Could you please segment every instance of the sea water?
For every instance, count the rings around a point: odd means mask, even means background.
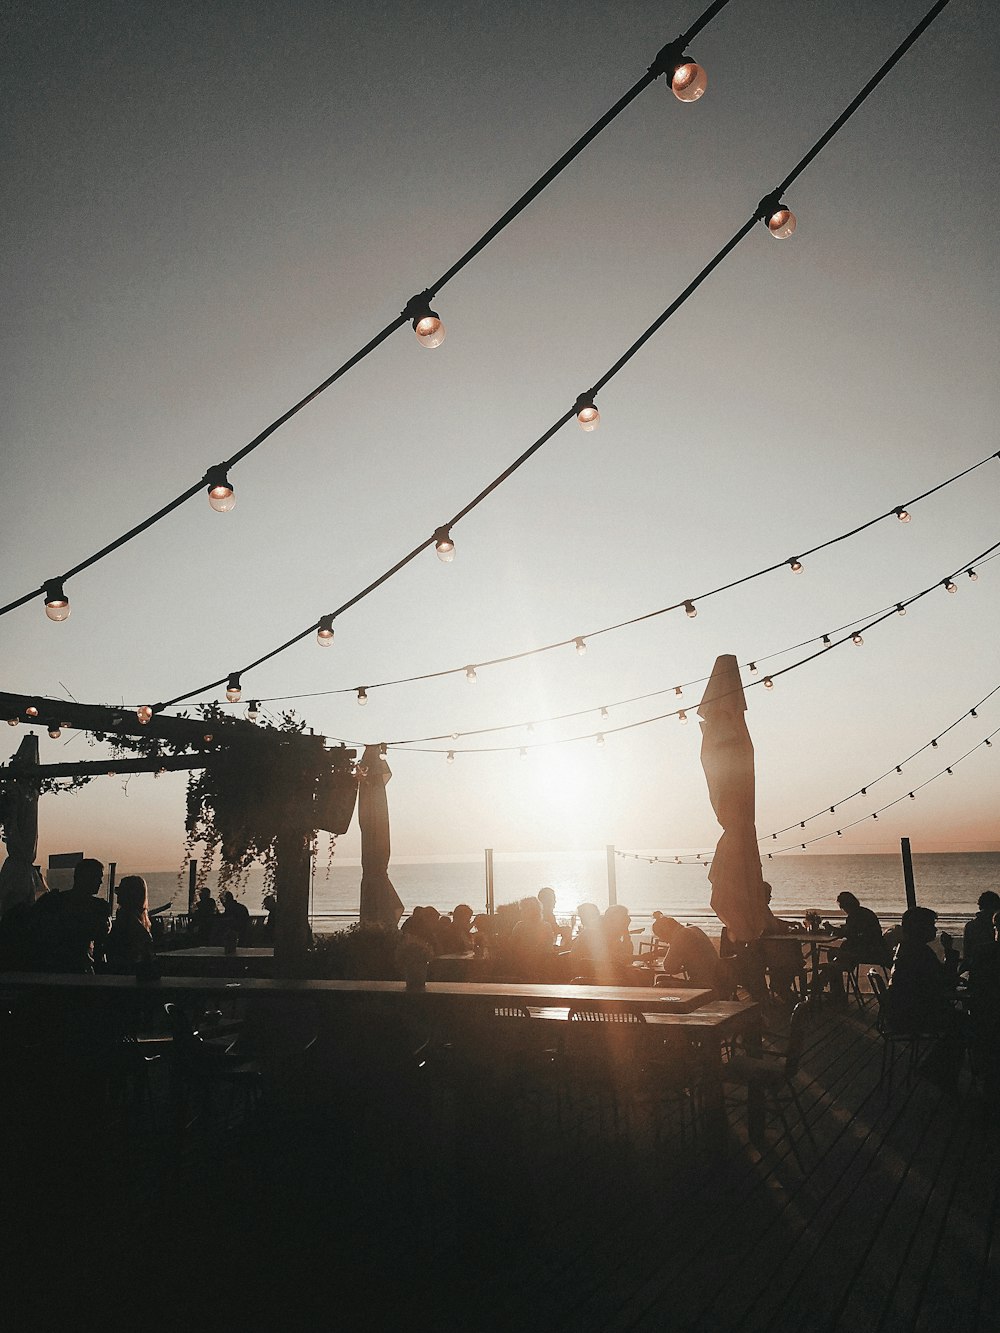
[[[764,863],[764,874],[773,887],[772,908],[780,916],[801,918],[804,912],[836,913],[836,894],[848,889],[887,922],[899,916],[906,906],[901,859],[890,855],[787,856]],[[594,902],[603,909],[609,902],[608,868],[605,851],[543,855],[502,853],[494,856],[494,902],[498,906],[535,893],[546,884],[556,889],[556,915],[569,917],[581,902]],[[628,907],[636,924],[647,923],[654,909],[692,922],[712,919],[706,866],[615,857],[616,900]],[[913,861],[917,901],[952,920],[974,915],[978,896],[986,889],[1000,890],[1000,852],[914,854]],[[407,911],[418,905],[431,905],[444,912],[463,902],[480,911],[486,903],[485,858],[401,861],[390,864],[390,877]],[[338,930],[357,917],[362,869],[356,859],[326,863],[323,858],[313,868],[310,907],[316,929]],[[151,908],[169,905],[178,913],[187,909],[187,873],[146,872]],[[236,893],[252,911],[259,911],[264,890],[263,871],[253,870]],[[217,875],[209,876],[210,888],[217,894]],[[121,865],[118,874],[144,872]]]

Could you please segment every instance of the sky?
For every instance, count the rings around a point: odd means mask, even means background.
[[[792,556],[907,500],[997,450],[998,171],[994,137],[1000,11],[987,0],[955,0],[787,194],[799,230],[784,242],[757,228],[599,397],[601,427],[588,435],[571,423],[454,530],[456,560],[443,566],[430,550],[337,622],[332,649],[308,640],[243,678],[244,693],[352,745],[535,722],[417,754],[390,748],[392,841],[397,857],[595,848],[703,850],[717,840],[693,719],[612,730],[675,708],[674,694],[614,708],[617,701],[705,678],[721,652],[781,667],[805,655],[784,650],[914,595],[998,541],[999,460],[846,543],[700,604],[696,620],[676,612],[594,640],[477,673],[371,691],[361,710],[352,689],[522,651],[649,612]],[[69,567],[185,489],[330,373],[451,264],[701,13],[699,3],[304,3],[129,3],[8,5],[3,44],[2,460],[2,602]],[[592,384],[743,223],[929,8],[928,0],[822,3],[734,0],[690,46],[710,80],[701,101],[682,106],[662,80],[644,94],[436,299],[448,339],[431,352],[405,327],[233,471],[237,508],[217,515],[203,495],[68,585],[71,619],[51,624],[39,599],[3,618],[2,689],[99,702],[156,703],[237,669],[352,596],[457,511]],[[834,804],[917,750],[999,685],[1000,561],[863,636],[747,696],[762,836]],[[184,775],[141,776],[42,799],[39,855],[77,849],[138,868],[173,868],[183,852]],[[889,812],[811,850],[893,852],[906,834],[917,851],[999,850],[1000,738]],[[1000,694],[876,790],[881,806],[938,773],[1000,726]],[[43,760],[98,758],[81,734],[41,734]],[[878,807],[858,797],[808,830],[814,837]],[[477,755],[442,751],[504,743],[533,749]],[[542,720],[578,708],[588,716],[557,724]],[[356,826],[338,854],[358,854]]]

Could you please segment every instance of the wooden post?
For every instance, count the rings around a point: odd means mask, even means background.
[[[607,867],[608,896],[609,906],[617,905],[616,857],[614,844],[606,845]]]
[[[910,839],[906,837],[901,837],[901,851],[906,902],[908,910],[917,906],[910,843]]]
[[[277,902],[274,942],[275,977],[291,977],[301,975],[307,954],[310,934],[308,914],[309,904],[312,830],[290,829],[279,835],[275,843],[276,858],[275,891]]]
[[[495,908],[494,879],[493,848],[486,848],[485,854],[486,898],[486,912],[490,915],[494,914]]]
[[[189,863],[188,898],[188,912],[189,916],[193,913],[196,895],[198,867],[198,859],[192,859]]]

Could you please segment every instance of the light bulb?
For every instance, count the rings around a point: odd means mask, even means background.
[[[136,715],[140,724],[147,725],[151,721],[154,714],[151,706],[147,705],[141,705],[136,710]]]
[[[585,641],[582,637],[577,637],[574,641],[576,651],[578,655],[582,656],[586,654],[587,649],[587,645]]]
[[[872,816],[873,820],[876,821],[878,820],[878,813],[874,812]]]
[[[836,832],[838,837],[842,836],[842,832],[841,830],[837,830]]]
[[[896,769],[897,774],[901,774],[902,772],[902,767],[898,765],[897,764]]]
[[[335,633],[333,626],[333,615],[328,615],[321,618],[318,624],[317,635],[317,644],[324,647],[332,645]]]
[[[674,693],[676,697],[682,697],[682,686],[678,685],[674,687]]]
[[[777,208],[767,217],[767,225],[769,232],[777,239],[784,239],[790,237],[796,230],[797,220],[793,212],[783,204],[779,204]]]
[[[686,724],[688,721],[686,710],[681,709],[678,714],[678,721],[682,724]]]
[[[788,561],[790,568],[793,573],[801,572],[803,566],[801,561],[796,556]]]
[[[451,732],[451,740],[458,740],[461,734],[457,732]]]
[[[212,733],[208,733],[203,736],[203,743],[208,745],[212,744],[214,737]]]
[[[37,718],[39,714],[38,708],[30,704],[25,711],[27,716],[31,718]]]
[[[973,569],[971,568],[967,570],[967,575],[970,580],[974,582],[978,580],[978,573]]]
[[[901,616],[906,616],[906,607],[902,604],[896,604],[896,610],[897,614]]]
[[[600,717],[603,719],[608,719],[609,715],[607,707],[601,707],[600,712]]]
[[[154,778],[158,778],[168,770],[162,767],[157,769],[154,774]]]
[[[773,679],[769,676],[765,676],[763,679],[763,684],[765,689],[769,690],[773,689]]]
[[[931,742],[931,748],[938,748],[938,741],[935,737]]]
[[[228,512],[234,508],[236,502],[233,488],[230,483],[224,465],[209,469],[205,476],[210,506],[217,512]]]
[[[684,611],[688,618],[695,618],[697,615],[697,609],[692,600],[686,600],[684,603]]]
[[[588,433],[596,430],[600,422],[600,413],[591,394],[581,394],[575,403],[576,417],[581,429]]]
[[[987,738],[987,739],[983,740],[986,747],[991,748],[992,744],[991,740]]]
[[[449,765],[454,763],[455,756],[453,751],[447,751],[446,761]]]
[[[599,733],[596,737],[596,744],[598,748],[604,748],[605,744],[605,739],[603,734]]]
[[[48,735],[53,739],[59,739],[61,732],[59,725],[55,723],[48,726]]]
[[[357,701],[360,706],[365,706],[368,702],[368,695],[365,687],[357,687]]]
[[[519,758],[523,760],[527,758],[527,750],[525,747],[521,747],[519,753]]]
[[[19,725],[19,719],[15,717],[7,718],[7,724],[12,727],[15,727]]]
[[[450,530],[445,527],[440,527],[435,532],[435,549],[438,559],[444,563],[450,563],[454,560],[455,552],[455,544],[450,535]]]
[[[852,643],[856,646],[862,646],[864,641],[860,633],[856,632],[852,635]]]
[[[691,103],[701,99],[707,87],[707,74],[703,67],[686,56],[673,72],[671,83],[671,88],[675,97],[682,102]]]
[[[51,580],[45,583],[45,612],[47,617],[54,622],[63,622],[70,616],[70,603],[65,594],[61,580]]]
[[[749,670],[751,674],[756,674],[758,669],[756,662],[749,662]]]
[[[949,775],[953,775],[953,771],[951,767],[947,767],[945,772]]]
[[[247,716],[251,722],[256,722],[259,715],[260,705],[259,701],[255,700],[251,700],[248,707]]]
[[[441,345],[446,338],[446,330],[436,311],[431,309],[429,303],[430,292],[425,292],[411,299],[404,314],[410,318],[417,340],[422,346],[433,349]]]
[[[913,792],[912,791],[908,793],[909,797],[909,799],[914,800],[915,796]]]
[[[471,683],[475,683],[478,679],[476,671],[473,665],[466,666],[465,673],[466,679]]]
[[[822,642],[824,646],[831,646],[831,640],[829,634],[824,634],[822,637]]]
[[[910,522],[911,517],[908,511],[904,507],[900,506],[894,509],[893,511],[900,522],[906,523]]]
[[[239,674],[235,673],[229,676],[226,691],[226,697],[228,702],[233,703],[239,702],[241,697],[241,687]]]
[[[943,581],[942,585],[948,593],[953,594],[957,592],[957,586],[950,578]]]
[[[977,718],[978,716],[977,710],[974,708],[970,710],[969,716],[973,718]]]

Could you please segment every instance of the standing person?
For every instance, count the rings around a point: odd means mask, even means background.
[[[217,920],[218,912],[217,904],[207,887],[199,888],[196,902],[190,918],[192,928],[196,936],[204,943],[210,943],[212,938]]]
[[[561,936],[562,929],[556,920],[555,913],[556,894],[553,888],[546,886],[539,890],[537,896],[542,908],[542,917],[551,930],[553,942],[558,942]]]
[[[148,896],[146,882],[141,876],[124,876],[117,889],[118,909],[107,939],[106,952],[109,970],[124,974],[148,972],[155,967],[156,959],[148,908]]]
[[[249,934],[250,924],[250,913],[244,904],[237,901],[231,891],[226,890],[219,896],[223,905],[222,920],[223,936],[235,936],[237,947],[245,944]]]
[[[987,890],[980,895],[977,903],[979,910],[974,918],[965,925],[963,933],[962,964],[963,971],[974,967],[980,953],[993,954],[995,947],[994,916],[1000,909],[1000,895],[993,891]]]
[[[96,859],[86,858],[75,865],[72,888],[63,893],[50,891],[37,900],[32,911],[31,927],[37,964],[43,970],[76,973],[91,973],[103,963],[105,945],[110,925],[110,905],[96,896],[103,882],[104,865]]]

